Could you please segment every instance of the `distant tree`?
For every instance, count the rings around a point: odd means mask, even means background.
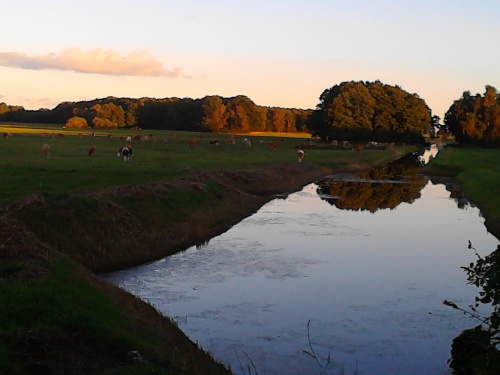
[[[202,122],[202,126],[208,130],[214,132],[218,132],[223,130],[227,125],[227,116],[226,107],[223,102],[222,98],[218,96],[208,96],[203,99],[202,109],[203,115]]]
[[[250,123],[250,119],[249,115],[253,112],[256,106],[249,98],[243,95],[239,95],[232,98],[227,99],[227,110],[228,116],[227,120],[228,130],[232,132],[246,132],[251,130]]]
[[[487,85],[483,97],[479,94],[472,96],[469,91],[465,91],[460,99],[454,101],[448,110],[445,115],[445,125],[460,143],[500,147],[500,95],[494,87]]]
[[[66,128],[81,129],[85,128],[89,128],[88,124],[86,119],[81,117],[75,116],[73,116],[67,120],[65,124]]]
[[[116,123],[108,119],[100,117],[94,117],[93,121],[92,119],[93,128],[100,129],[98,128],[102,129],[106,128],[107,129],[116,129],[117,127]]]
[[[0,105],[0,114],[2,114],[10,111],[11,110],[7,104],[3,102],[1,102]]]
[[[334,140],[365,141],[369,140],[388,141],[421,142],[423,133],[428,130],[430,122],[430,110],[424,101],[415,94],[409,94],[399,87],[384,85],[380,81],[372,82],[344,82],[324,91],[320,97],[320,102],[314,112],[310,113],[307,123],[308,129],[316,136],[327,142]]]
[[[92,122],[94,123],[94,127],[99,127],[112,128],[123,127],[125,124],[125,112],[121,106],[110,103],[104,104],[96,104],[91,107],[90,111],[92,118],[93,116]]]
[[[286,128],[285,127],[285,110],[281,108],[273,108],[271,111],[271,126],[272,126],[271,130],[275,132],[284,132]]]

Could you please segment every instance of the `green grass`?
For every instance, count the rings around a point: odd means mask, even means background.
[[[166,318],[161,317],[153,324],[142,324],[139,312],[130,313],[133,309],[127,308],[103,289],[99,288],[71,261],[56,257],[50,264],[50,273],[44,278],[31,279],[2,288],[2,304],[0,310],[0,373],[19,374],[25,373],[21,365],[27,364],[23,357],[32,359],[39,357],[47,364],[60,363],[59,371],[68,371],[77,362],[93,356],[92,351],[105,351],[109,357],[109,362],[106,367],[114,367],[114,371],[108,370],[105,374],[185,374],[184,365],[185,355],[176,342],[183,334]],[[126,353],[136,349],[152,363],[127,363]],[[170,365],[161,367],[154,360],[169,361]],[[169,332],[170,340],[165,341],[165,332]],[[199,359],[207,361],[208,357]],[[16,359],[16,353],[21,356]]]
[[[282,137],[260,136],[246,136],[252,140],[252,147],[245,147],[243,140],[244,136],[236,136],[236,144],[232,145],[225,142],[229,135],[212,135],[184,132],[114,130],[100,133],[101,137],[93,138],[86,135],[80,139],[75,131],[67,131],[65,138],[44,138],[39,134],[32,134],[23,128],[24,132],[16,133],[8,139],[0,138],[0,174],[2,181],[0,189],[0,209],[9,203],[31,194],[41,194],[46,198],[58,197],[77,192],[93,191],[113,186],[167,182],[191,176],[207,170],[232,170],[256,168],[283,163],[296,163],[296,148],[305,146],[306,138],[286,138],[278,149],[270,149],[267,144],[270,140],[275,142]],[[327,166],[335,169],[355,162],[372,164],[392,160],[392,152],[380,150],[364,151],[358,154],[348,150],[318,149],[306,149],[305,167],[313,164]],[[125,143],[120,137],[137,134],[155,134],[156,142],[133,140],[134,155],[130,162],[124,162],[116,156],[117,149]],[[51,148],[51,156],[47,160],[42,153],[42,147],[46,142]],[[222,140],[219,146],[208,146],[209,140],[215,138]],[[198,139],[197,145],[193,147],[185,146],[188,139]],[[96,147],[96,154],[92,157],[87,156],[90,147]],[[113,134],[113,139],[106,139],[105,134]],[[196,137],[201,135],[205,136],[202,141]],[[178,140],[173,140],[173,134],[178,136]]]
[[[453,177],[462,185],[464,192],[468,199],[478,205],[481,209],[482,213],[490,223],[496,232],[497,237],[500,233],[500,149],[464,148],[454,148],[448,147],[441,151],[436,158],[425,169],[427,173],[446,175]]]
[[[50,337],[59,338],[61,342],[54,341],[42,348],[35,348],[31,350],[43,350],[55,356],[64,356],[66,350],[70,353],[72,341],[81,339],[88,340],[105,337],[108,345],[124,345],[134,348],[136,337],[126,330],[129,325],[124,314],[111,304],[103,292],[92,287],[81,278],[69,262],[55,262],[48,278],[31,280],[11,286],[8,290],[4,291],[0,313],[0,339],[3,343],[8,342],[11,347],[26,347],[30,345],[34,346],[45,338]],[[4,357],[0,359],[0,368],[11,368],[16,367]],[[78,337],[84,330],[86,338]],[[68,346],[65,350],[64,343]]]

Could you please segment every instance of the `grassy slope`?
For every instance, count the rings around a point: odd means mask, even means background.
[[[219,365],[187,339],[181,331],[168,319],[157,314],[152,307],[143,303],[124,292],[104,282],[74,262],[38,243],[30,234],[3,224],[0,230],[2,249],[1,289],[0,328],[0,373],[5,374],[210,374],[230,374],[223,366]],[[15,267],[4,267],[9,263]],[[137,351],[140,355],[134,355],[132,351]]]
[[[255,137],[251,149],[239,144],[209,147],[206,139],[194,148],[186,147],[184,140],[196,136],[192,134],[179,135],[183,140],[172,141],[171,134],[157,132],[157,139],[168,138],[167,142],[134,142],[135,156],[130,163],[121,162],[115,155],[116,148],[124,142],[118,139],[64,137],[59,139],[19,133],[8,139],[0,139],[2,185],[0,189],[0,205],[4,211],[0,221],[0,373],[107,374],[213,374],[229,373],[186,338],[169,319],[161,316],[151,307],[97,277],[81,264],[98,271],[142,262],[208,239],[257,209],[275,193],[293,191],[330,171],[359,169],[382,164],[400,155],[397,150],[352,152],[347,150],[306,149],[306,159],[300,165],[295,158],[295,148],[304,143],[302,139],[287,139],[278,150],[270,150]],[[45,143],[51,143],[52,153],[50,160],[42,157],[41,146]],[[90,145],[98,149],[95,157],[85,156]],[[130,351],[138,351],[147,362],[134,359]],[[38,194],[35,198],[22,198],[28,194]]]
[[[425,173],[452,177],[462,185],[464,192],[468,199],[476,204],[480,207],[482,214],[486,220],[486,225],[491,233],[500,239],[500,150],[496,149],[463,148],[447,147],[438,154],[437,158],[430,163],[425,169]]]

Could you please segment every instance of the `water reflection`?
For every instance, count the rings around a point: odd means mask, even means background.
[[[338,374],[343,368],[346,374],[353,374],[359,368],[358,374],[447,374],[451,340],[462,330],[471,326],[472,321],[441,304],[445,298],[464,305],[474,302],[476,289],[464,283],[464,276],[460,267],[471,262],[475,256],[466,249],[469,239],[480,249],[494,249],[498,241],[486,231],[483,221],[476,208],[458,209],[444,185],[425,182],[418,196],[399,203],[390,210],[372,210],[370,205],[360,206],[368,208],[343,210],[319,197],[320,185],[312,184],[286,198],[270,202],[253,215],[203,247],[193,247],[184,252],[141,267],[108,275],[109,280],[147,301],[167,315],[175,318],[185,333],[219,360],[231,366],[236,374],[244,374],[241,363],[246,367],[250,358],[261,375],[283,374],[292,375],[316,374],[320,371],[315,360],[303,352],[308,349],[307,322],[311,322],[310,339],[322,363],[331,355],[327,373]],[[373,172],[384,180],[390,170],[402,177],[401,166]],[[397,185],[410,186],[414,183],[397,176],[406,183]]]
[[[361,174],[357,178],[336,175],[328,176],[318,183],[318,195],[324,200],[340,209],[356,210],[366,210],[372,212],[382,209],[393,209],[403,202],[411,203],[420,197],[420,192],[427,182],[426,178],[418,173],[426,161],[430,160],[430,156],[438,153],[435,146],[418,153],[410,154],[392,163]]]

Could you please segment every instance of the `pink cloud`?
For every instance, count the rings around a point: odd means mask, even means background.
[[[132,52],[125,56],[111,50],[95,49],[87,51],[82,51],[78,48],[69,48],[58,54],[51,53],[46,55],[36,56],[29,56],[23,53],[5,52],[0,52],[0,66],[15,68],[34,70],[44,70],[48,69],[70,71],[93,74],[141,76],[170,77],[177,77],[181,76],[181,68],[167,69],[157,60],[145,50]]]

